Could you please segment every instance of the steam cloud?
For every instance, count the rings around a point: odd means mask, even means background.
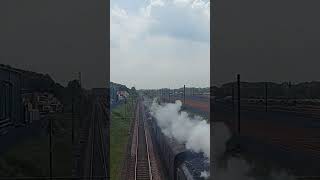
[[[209,172],[205,171],[203,171],[202,173],[201,171],[200,177],[203,177],[204,179],[208,179],[210,176]]]
[[[255,168],[255,165],[248,162],[241,157],[227,157],[226,160],[220,160],[225,154],[227,140],[231,137],[231,133],[226,125],[222,122],[216,122],[212,125],[214,126],[213,132],[213,153],[214,151],[213,161],[217,164],[222,161],[226,162],[225,166],[219,167],[218,165],[214,166],[215,170],[214,171],[213,179],[216,180],[237,179],[238,180],[255,180],[259,179],[276,180],[295,180],[295,177],[282,170],[271,169],[271,173],[262,177],[258,175],[259,176],[253,177],[248,175],[249,171]]]
[[[181,101],[176,101],[174,104],[170,103],[164,105],[160,105],[154,100],[151,107],[151,114],[156,118],[157,122],[163,133],[169,137],[176,139],[178,142],[186,144],[186,148],[196,152],[203,152],[208,159],[210,159],[210,126],[201,116],[190,117],[187,112],[181,111]],[[231,136],[231,133],[226,125],[222,122],[214,122],[213,137],[213,161],[215,162],[213,179],[216,180],[235,179],[240,180],[254,180],[258,179],[279,180],[295,180],[294,176],[290,175],[285,171],[273,169],[270,174],[265,177],[258,176],[254,177],[250,176],[248,172],[253,169],[255,165],[248,162],[241,157],[229,157],[222,161],[226,161],[222,167],[218,165],[221,160],[221,157],[225,156],[226,147],[226,143]],[[210,172],[205,171],[201,173],[201,177],[208,179],[210,176]]]
[[[190,117],[188,113],[184,111],[180,111],[182,104],[179,100],[174,103],[169,103],[164,105],[160,105],[154,100],[151,107],[151,114],[156,118],[157,122],[163,133],[167,136],[176,140],[180,143],[185,143],[186,148],[193,151],[198,153],[203,152],[206,157],[210,159],[210,126],[205,119],[199,116]]]

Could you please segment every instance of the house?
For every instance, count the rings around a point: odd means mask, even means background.
[[[128,98],[129,94],[127,91],[117,91],[118,100],[124,100]]]

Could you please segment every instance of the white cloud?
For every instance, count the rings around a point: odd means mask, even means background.
[[[206,4],[185,0],[152,0],[145,4],[139,8],[131,9],[125,9],[120,7],[116,4],[111,7],[111,80],[129,85],[130,86],[137,85],[138,88],[143,88],[176,86],[180,86],[184,83],[201,86],[209,86],[209,55],[209,19],[205,11],[207,11]],[[182,6],[183,1],[189,5]]]
[[[153,7],[160,7],[164,6],[164,2],[161,0],[150,0],[150,4],[146,7],[141,9],[143,10],[142,11],[144,15],[145,16],[150,17],[151,13]]]

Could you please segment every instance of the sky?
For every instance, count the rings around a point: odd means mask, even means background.
[[[108,33],[106,23],[107,15],[106,13],[107,1],[95,0],[55,0],[51,1],[35,0],[29,0],[25,1],[17,0],[0,0],[0,64],[7,64],[17,68],[48,74],[57,82],[65,85],[71,80],[78,78],[78,72],[82,71],[82,83],[85,88],[100,87],[105,87],[107,83],[107,77],[108,73],[107,64],[107,41]]]
[[[209,32],[209,8],[207,1],[179,0],[110,0],[110,21],[111,80],[138,88],[181,87],[185,84],[189,86],[208,86],[211,65],[212,82],[219,84],[235,80],[236,74],[240,72],[242,80],[249,81],[295,81],[299,82],[306,81],[320,80],[320,52],[320,26],[318,22],[320,1],[280,0],[259,1],[253,0],[216,0],[214,5],[213,34]],[[19,68],[42,73],[48,73],[55,80],[64,85],[70,80],[77,78],[77,72],[82,71],[83,85],[88,88],[95,87],[104,87],[109,73],[107,65],[108,58],[106,53],[108,33],[106,14],[107,1],[95,0],[57,0],[53,1],[33,0],[24,1],[18,0],[0,0],[0,64],[7,64]],[[213,38],[213,54],[209,55],[210,43],[209,37]]]
[[[110,5],[111,10],[110,15],[110,72],[110,77],[111,81],[127,85],[129,87],[135,86],[138,89],[167,88],[178,88],[183,87],[183,85],[195,87],[208,87],[210,84],[210,15],[209,0],[111,0]]]
[[[320,65],[320,24],[318,23],[320,14],[319,7],[320,1],[280,0],[257,1],[255,0],[215,0],[214,22],[213,41],[214,52],[213,57],[212,80],[213,84],[220,84],[236,80],[236,74],[240,73],[242,81],[268,81],[277,82],[290,81],[295,82],[316,81],[320,81],[320,73],[319,69]]]

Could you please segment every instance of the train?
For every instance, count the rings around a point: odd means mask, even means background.
[[[163,134],[154,117],[147,111],[146,113],[147,125],[151,132],[151,137],[153,142],[159,153],[161,162],[163,162],[163,166],[165,173],[169,180],[202,180],[206,179],[205,174],[210,171],[209,168],[210,166],[208,158],[205,157],[203,153],[196,153],[185,148],[185,145],[178,142],[172,138],[170,138]],[[148,110],[147,106],[145,109]]]

